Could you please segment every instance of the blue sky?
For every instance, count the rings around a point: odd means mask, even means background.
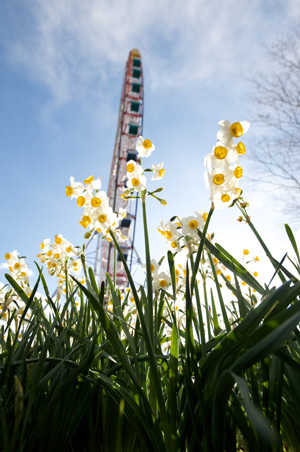
[[[153,257],[160,258],[165,242],[156,230],[161,218],[166,221],[175,214],[183,216],[192,215],[195,210],[209,210],[209,191],[205,188],[203,159],[215,143],[218,120],[225,118],[233,121],[246,120],[251,108],[250,87],[243,76],[259,69],[268,72],[270,68],[265,56],[264,46],[269,46],[297,24],[300,11],[298,0],[265,1],[257,0],[200,1],[192,0],[139,1],[103,0],[54,0],[48,3],[42,0],[12,1],[4,0],[0,7],[0,152],[1,156],[0,175],[2,207],[1,211],[0,266],[4,264],[4,254],[15,249],[28,258],[31,269],[41,241],[60,233],[77,246],[83,243],[83,228],[79,225],[80,209],[64,195],[71,175],[80,182],[91,174],[102,177],[103,189],[107,188],[118,115],[119,103],[125,63],[132,48],[138,48],[142,54],[145,90],[144,136],[154,142],[156,148],[148,164],[163,161],[167,172],[162,182],[168,206],[163,207],[150,198],[148,205],[149,226]],[[284,240],[283,224],[286,220],[271,202],[272,197],[258,188],[245,188],[245,198],[250,201],[253,220],[272,243]],[[215,213],[211,229],[216,232],[218,241],[226,248],[238,251],[252,239],[245,226],[235,222],[239,212],[227,209]],[[256,129],[252,126],[245,139],[249,156]],[[136,243],[139,253],[143,256],[142,237],[138,234]],[[247,182],[242,179],[240,187],[247,187]],[[245,156],[245,174],[249,167]],[[2,267],[0,278],[4,282]]]

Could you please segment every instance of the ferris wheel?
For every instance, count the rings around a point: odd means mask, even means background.
[[[121,198],[122,190],[126,183],[126,178],[127,172],[126,168],[128,160],[140,161],[136,149],[136,144],[137,138],[143,133],[143,109],[144,97],[143,74],[141,56],[138,50],[134,49],[130,51],[128,59],[125,66],[125,73],[123,82],[117,129],[110,174],[108,189],[109,204],[112,208],[114,212],[118,212],[120,208],[126,209],[127,213],[126,217],[121,220],[120,227],[122,233],[127,239],[121,247],[122,252],[128,264],[130,270],[133,271],[133,267],[141,264],[140,259],[134,247],[134,241],[136,225],[137,209],[137,199],[133,200],[125,200]],[[97,234],[90,240],[97,240],[96,251],[89,253],[89,257],[93,256],[94,264],[94,272],[99,277],[101,282],[105,279],[106,272],[113,276],[114,272],[115,251],[113,242],[102,240],[101,235]],[[115,271],[116,279],[116,283],[118,287],[123,287],[127,285],[127,276],[123,265],[121,261],[120,256],[116,255]]]

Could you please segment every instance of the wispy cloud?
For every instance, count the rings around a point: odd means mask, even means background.
[[[7,269],[8,268],[8,264],[6,263],[0,263],[0,270]]]
[[[151,0],[134,0],[127,2],[120,0],[90,0],[83,2],[79,0],[59,0],[48,2],[41,0],[30,0],[26,3],[27,9],[26,23],[21,29],[15,25],[5,41],[6,54],[16,67],[26,71],[30,77],[45,85],[58,104],[63,104],[71,98],[84,95],[89,91],[89,87],[97,85],[97,89],[104,95],[110,77],[116,77],[122,69],[129,50],[134,47],[138,47],[147,60],[148,90],[172,89],[183,84],[209,80],[216,77],[220,78],[237,71],[246,64],[258,64],[262,54],[260,46],[261,41],[269,43],[275,32],[299,13],[298,2],[294,0],[278,2],[255,0],[251,2],[236,0],[219,1],[175,0]]]

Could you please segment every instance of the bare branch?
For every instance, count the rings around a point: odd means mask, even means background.
[[[284,204],[284,210],[295,218],[300,225],[300,219],[296,218],[300,204],[300,33],[298,29],[289,33],[285,38],[280,40],[267,49],[267,56],[272,68],[267,74],[261,70],[247,74],[246,78],[253,88],[251,96],[255,109],[250,113],[250,118],[256,125],[259,132],[252,144],[249,158],[255,166],[255,177],[249,180],[256,182],[264,182],[267,186],[272,187],[278,192],[278,196]]]

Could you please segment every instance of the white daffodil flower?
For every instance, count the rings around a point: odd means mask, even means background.
[[[78,182],[76,182],[74,181],[74,177],[70,177],[70,186],[66,186],[66,196],[69,197],[70,197],[70,199],[76,198],[82,194],[85,188],[83,184]]]
[[[165,225],[162,219],[161,221],[158,230],[165,238],[165,239],[170,240],[172,241],[177,240],[181,237],[181,233],[177,230],[177,225],[172,223],[171,221],[168,221]]]
[[[163,289],[167,289],[171,282],[171,278],[170,277],[167,273],[163,272],[159,272],[161,273],[154,273],[153,276],[153,286],[154,290],[158,290],[162,288]]]
[[[144,170],[143,171],[142,165],[141,165],[137,162],[133,160],[129,160],[127,163],[126,168],[127,173],[127,177],[130,177],[130,174],[134,172],[137,173],[143,174]]]
[[[222,120],[218,123],[219,127],[219,130],[217,134],[217,139],[224,144],[225,147],[229,149],[235,150],[235,147],[233,143],[233,139],[240,137],[247,132],[251,124],[247,121],[236,122],[231,124],[229,120]]]
[[[168,240],[168,249],[173,253],[178,253],[182,251],[181,245],[179,240],[177,239],[173,239],[175,240]]]
[[[120,206],[118,213],[121,217],[121,218],[125,218],[127,215],[127,210],[121,207]]]
[[[229,150],[223,146],[221,142],[218,142],[213,148],[212,152],[205,157],[204,164],[209,171],[215,168],[220,168],[228,166],[231,164],[238,164],[238,160],[239,156],[238,152],[235,150]]]
[[[149,139],[145,139],[141,136],[139,136],[136,146],[136,149],[140,158],[143,157],[149,157],[154,150],[155,150],[155,146],[154,145]]]
[[[99,190],[101,187],[101,177],[99,177],[95,180],[93,176],[92,175],[90,176],[84,180],[84,184],[87,184],[85,185],[93,190]]]
[[[126,184],[129,189],[137,191],[139,193],[144,190],[146,189],[146,177],[142,174],[140,174],[135,172],[130,174],[131,177],[127,180]]]
[[[15,250],[10,253],[6,253],[5,256],[5,258],[8,262],[8,266],[12,266],[15,262],[18,262],[19,258],[18,256],[19,254],[17,250]]]
[[[221,209],[230,205],[231,205],[234,200],[234,199],[238,198],[240,192],[235,189],[231,189],[229,190],[220,190],[213,192],[212,193],[211,197],[211,201],[213,201],[217,209]]]
[[[193,216],[189,216],[181,219],[182,227],[182,234],[185,236],[189,236],[193,238],[198,240],[200,239],[199,237],[198,230],[203,224],[203,218],[200,226],[200,219],[197,215],[197,217]]]
[[[110,206],[108,206],[104,208],[100,207],[95,211],[93,215],[94,225],[96,229],[99,233],[101,232],[106,233],[107,230],[111,228],[115,223],[116,226],[118,222],[118,218],[116,214],[115,214]]]
[[[234,174],[234,170],[230,166],[225,168],[214,168],[211,172],[207,171],[204,175],[207,187],[213,192],[221,190],[226,191],[237,187],[238,182],[238,178]],[[235,172],[239,175],[238,171]]]
[[[69,271],[73,273],[78,274],[81,272],[82,268],[82,263],[80,259],[77,259],[73,261],[69,264]]]
[[[151,259],[151,271],[152,275],[159,273],[158,272],[158,270],[160,266],[159,265],[155,259]],[[146,264],[143,264],[142,267],[143,271],[146,272]]]
[[[109,203],[106,193],[103,191],[99,191],[89,199],[90,206],[93,208],[97,208],[100,206],[104,208],[108,207]]]
[[[44,240],[40,245],[40,249],[41,249],[43,253],[45,253],[49,250],[50,244],[50,239],[44,239]]]
[[[203,229],[208,216],[208,213],[203,211],[199,211],[197,210],[193,212],[195,213],[198,223],[199,221],[200,229]]]
[[[163,167],[163,162],[159,162],[161,163],[157,164],[158,165],[152,164],[153,175],[151,179],[152,180],[159,180],[163,177],[165,173],[165,169]]]

